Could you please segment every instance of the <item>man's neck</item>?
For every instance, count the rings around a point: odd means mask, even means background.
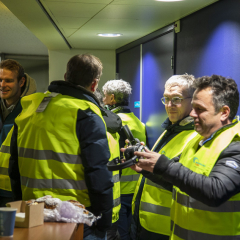
[[[20,98],[20,95],[19,97],[9,100],[5,99],[7,100],[4,100],[5,106],[8,108],[11,106],[16,104]]]
[[[226,124],[225,122],[221,127],[214,131],[213,131],[202,139],[203,143],[204,142],[208,139],[210,138],[217,132],[221,129],[226,127],[231,124],[233,123],[229,120],[227,122],[226,120]]]

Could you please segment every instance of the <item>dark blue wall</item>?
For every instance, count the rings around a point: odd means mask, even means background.
[[[161,102],[161,98],[163,97],[164,88],[166,80],[171,77],[173,73],[173,69],[171,67],[171,56],[173,56],[174,48],[173,50],[174,36],[172,31],[160,37],[146,43],[142,45],[143,67],[143,80],[142,103],[142,120],[146,125],[148,140],[149,147],[151,148],[164,130],[161,126],[162,122],[167,118],[165,107]]]
[[[126,51],[119,54],[118,55],[117,63],[118,62],[117,68],[117,72],[119,73],[119,79],[122,79],[130,83],[133,89],[132,94],[130,98],[130,102],[129,106],[130,108],[139,119],[140,115],[139,108],[134,108],[134,102],[136,101],[140,101],[140,46],[138,46]]]
[[[196,77],[215,74],[233,78],[240,87],[240,0],[221,0],[181,20],[181,32],[176,35],[177,40],[176,51],[176,73],[181,74],[186,72],[192,74]]]

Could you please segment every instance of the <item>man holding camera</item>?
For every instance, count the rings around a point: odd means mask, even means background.
[[[193,108],[190,114],[194,119],[195,130],[199,133],[186,147],[183,151],[181,157],[170,160],[164,154],[160,154],[146,150],[145,153],[134,152],[137,156],[146,158],[139,160],[138,167],[146,170],[162,177],[162,179],[174,185],[171,210],[171,234],[170,239],[236,239],[240,238],[239,214],[240,204],[240,133],[240,122],[233,122],[239,105],[239,93],[235,81],[216,75],[209,77],[203,77],[196,80],[196,90],[193,95],[192,104]]]
[[[134,240],[143,240],[147,239],[156,240],[158,239],[165,240],[169,239],[170,231],[170,213],[172,189],[172,185],[164,182],[163,185],[159,185],[159,178],[150,173],[135,166],[133,169],[140,171],[144,177],[141,177],[138,182],[133,199],[133,211],[134,213],[131,228],[131,238]],[[188,115],[191,111],[191,101],[194,90],[193,85],[195,78],[191,75],[184,74],[186,75],[175,75],[166,81],[165,87],[164,96],[161,100],[165,107],[168,117],[166,121],[161,125],[165,130],[153,147],[152,151],[163,154],[163,153],[170,159],[179,155],[190,140],[196,135],[193,124],[193,119]]]

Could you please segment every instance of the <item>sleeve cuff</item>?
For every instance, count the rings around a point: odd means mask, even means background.
[[[161,155],[157,161],[154,167],[153,172],[154,174],[158,174],[162,175],[166,170],[168,167],[168,166],[171,162],[172,161],[168,159],[165,155]]]

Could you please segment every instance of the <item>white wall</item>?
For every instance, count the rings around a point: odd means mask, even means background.
[[[16,58],[18,59],[14,59],[17,61],[22,65],[26,73],[30,76],[36,81],[37,87],[37,92],[44,92],[46,91],[48,87],[49,77],[49,67],[48,60],[29,59],[25,58],[27,59]]]
[[[66,69],[67,63],[71,57],[78,54],[82,54],[86,53],[91,54],[97,57],[102,61],[103,65],[103,73],[101,79],[99,83],[99,88],[101,89],[105,82],[112,79],[115,79],[116,65],[115,54],[115,50],[91,50],[79,49],[75,49],[73,50],[61,50],[57,51],[49,50],[49,82],[53,81],[54,80],[63,80]]]

